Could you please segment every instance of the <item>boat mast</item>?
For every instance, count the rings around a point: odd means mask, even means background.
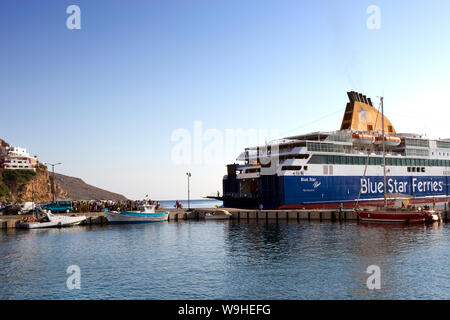
[[[384,181],[384,207],[388,206],[387,205],[386,192],[386,163],[385,144],[385,135],[384,116],[384,108],[383,101],[384,97],[380,97],[382,114],[382,143],[383,157],[383,161]]]

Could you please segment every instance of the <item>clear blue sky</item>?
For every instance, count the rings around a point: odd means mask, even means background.
[[[277,130],[282,136],[313,131],[338,129],[347,100],[346,91],[359,90],[372,97],[384,94],[387,112],[398,131],[427,132],[429,136],[448,137],[450,58],[450,1],[336,1],[191,0],[175,1],[4,1],[0,1],[0,95],[1,121],[0,137],[14,145],[25,147],[43,161],[64,162],[56,171],[81,178],[88,183],[135,198],[141,198],[148,193],[154,199],[186,199],[186,171],[192,172],[191,187],[193,199],[219,191],[226,163],[232,161],[238,154],[227,154],[222,163],[175,165],[171,159],[171,151],[176,143],[170,140],[172,133],[181,127],[193,132],[194,120],[202,121],[203,129],[256,129]],[[81,30],[68,30],[66,9],[71,3],[81,7]],[[369,30],[366,26],[368,5],[378,5],[381,9],[381,30]]]

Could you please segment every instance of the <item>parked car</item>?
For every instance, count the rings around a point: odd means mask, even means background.
[[[16,215],[20,213],[21,209],[20,205],[13,204],[11,205],[7,205],[2,208],[2,215]]]
[[[67,200],[62,200],[64,201],[52,201],[42,206],[42,209],[46,210],[51,213],[61,212],[70,213],[68,212],[73,212],[73,209],[71,201]]]

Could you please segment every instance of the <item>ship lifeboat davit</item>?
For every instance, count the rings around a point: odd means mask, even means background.
[[[401,139],[399,137],[391,136],[385,136],[385,144],[389,146],[397,146],[401,143]],[[375,140],[375,143],[378,144],[382,144],[383,138],[382,136],[377,136]]]
[[[368,145],[373,144],[375,141],[375,136],[371,134],[363,133],[353,133],[352,135],[353,143],[357,144]]]

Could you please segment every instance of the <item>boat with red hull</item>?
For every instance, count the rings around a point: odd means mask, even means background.
[[[384,209],[372,211],[366,210],[357,210],[356,211],[361,221],[374,222],[390,222],[413,223],[439,222],[440,218],[439,213],[433,210],[426,209],[422,210],[408,210]]]

